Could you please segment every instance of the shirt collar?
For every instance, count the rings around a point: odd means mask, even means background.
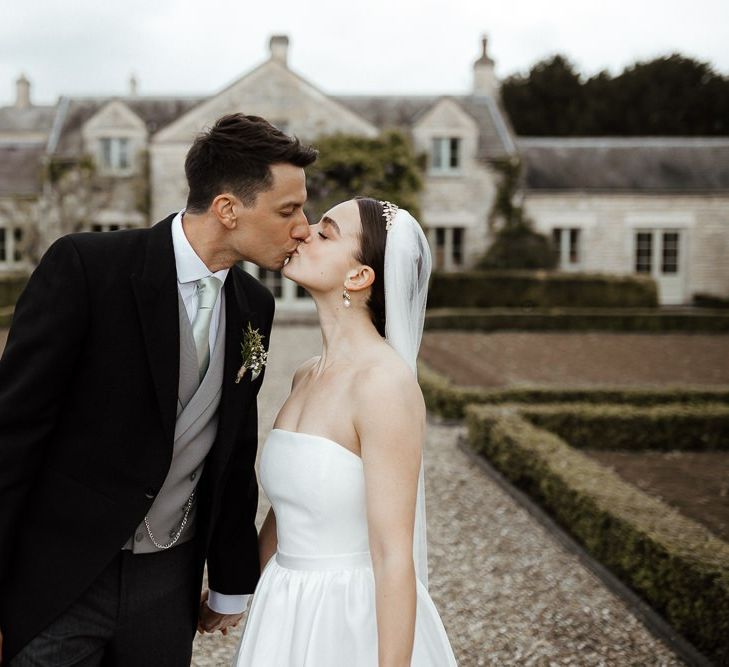
[[[212,275],[224,282],[229,271],[227,268],[213,273],[196,253],[189,242],[184,232],[182,224],[184,209],[175,216],[172,222],[172,237],[178,283],[183,284],[193,282]]]

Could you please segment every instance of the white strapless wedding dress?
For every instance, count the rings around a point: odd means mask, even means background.
[[[263,449],[260,468],[261,484],[272,504],[276,515],[278,551],[266,564],[255,592],[235,663],[239,667],[377,667],[378,660],[374,578],[369,551],[363,467],[359,456],[335,442],[324,437],[273,429]],[[415,640],[411,666],[416,667],[447,667],[457,665],[443,625],[426,588],[418,580]]]

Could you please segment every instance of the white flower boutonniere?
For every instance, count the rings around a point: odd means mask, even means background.
[[[241,347],[241,351],[243,363],[237,374],[235,381],[236,384],[242,380],[248,370],[251,370],[251,381],[255,381],[260,374],[267,361],[267,352],[264,347],[263,342],[263,338],[258,329],[253,329],[249,321]]]

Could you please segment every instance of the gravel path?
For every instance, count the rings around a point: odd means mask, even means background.
[[[431,593],[451,639],[460,667],[527,665],[607,665],[669,666],[683,664],[637,620],[613,594],[572,555],[561,548],[529,514],[484,475],[455,444],[463,428],[432,423],[429,428],[425,454],[426,458]],[[318,352],[320,341],[318,329],[307,327],[277,327],[272,337],[269,367],[262,392],[260,428],[262,439],[270,429],[277,411],[287,394],[293,369],[297,364]],[[235,653],[242,628],[227,636],[197,636],[193,661],[195,666],[229,665]],[[259,523],[269,508],[266,498],[260,500]]]

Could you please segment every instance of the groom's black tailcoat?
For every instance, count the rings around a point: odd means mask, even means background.
[[[47,251],[19,300],[0,367],[0,628],[5,636],[3,657],[6,661],[78,598],[120,551],[148,511],[170,468],[177,407],[179,363],[179,306],[170,217],[149,229],[64,236]],[[211,589],[228,594],[252,593],[260,575],[255,520],[258,495],[254,466],[257,447],[256,397],[264,375],[234,383],[241,361],[241,340],[249,322],[269,340],[274,304],[270,292],[237,266],[232,268],[225,282],[226,327],[224,376],[217,437],[209,454],[199,486],[195,544],[197,552],[196,576],[200,582],[206,558]],[[195,625],[198,598],[190,600],[190,627]]]

